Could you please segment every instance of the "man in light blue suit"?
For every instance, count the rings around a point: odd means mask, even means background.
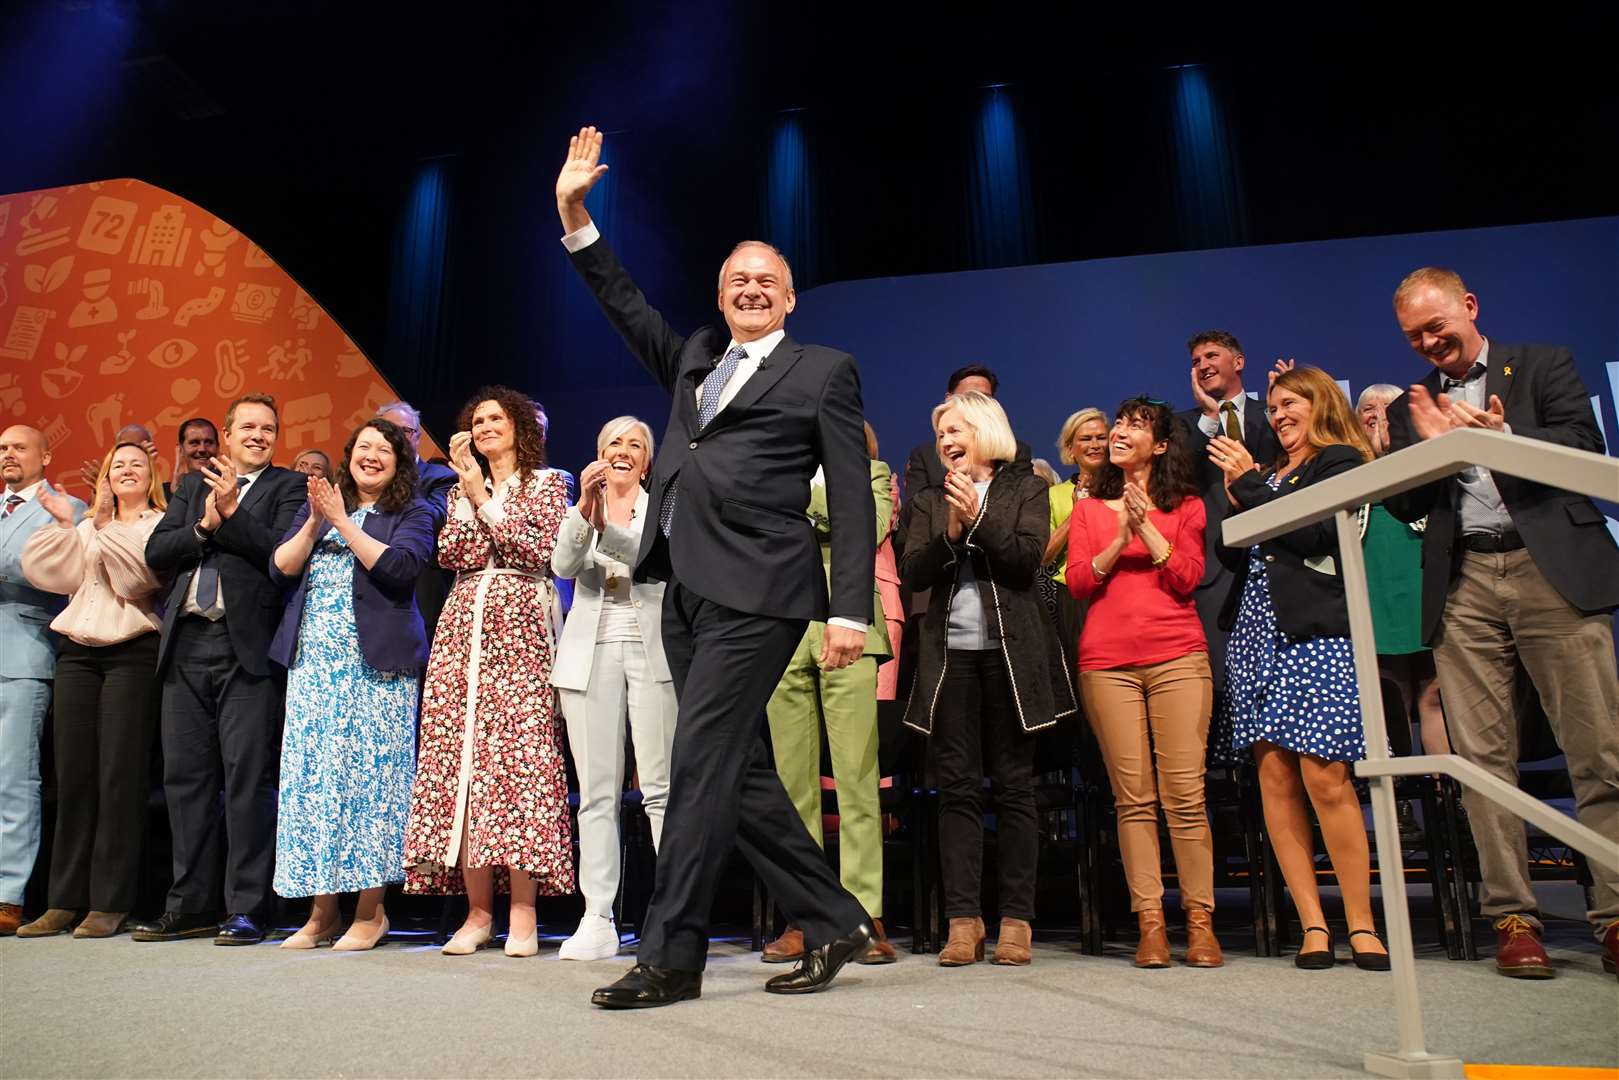
[[[65,604],[65,598],[29,586],[21,569],[21,551],[30,534],[54,520],[36,501],[50,457],[42,432],[19,424],[0,432],[0,480],[4,480],[4,496],[0,500],[0,935],[13,935],[21,920],[21,903],[37,852],[41,828],[40,738],[43,720],[49,704],[56,663],[56,640],[48,625]],[[71,498],[75,521],[85,513],[85,503]]]

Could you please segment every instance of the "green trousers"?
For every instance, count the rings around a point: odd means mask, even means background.
[[[777,771],[804,825],[817,844],[823,846],[820,738],[821,726],[825,725],[837,795],[839,822],[839,860],[841,883],[874,918],[882,915],[883,875],[882,831],[878,797],[877,660],[866,655],[839,671],[821,671],[816,661],[821,649],[824,624],[812,622],[769,701],[767,709]]]

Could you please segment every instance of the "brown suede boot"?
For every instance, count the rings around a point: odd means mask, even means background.
[[[938,962],[940,966],[965,966],[983,960],[985,931],[983,920],[978,917],[968,918],[950,918],[948,941],[939,954]]]
[[[78,920],[77,910],[51,908],[36,919],[17,928],[16,936],[20,938],[34,938],[58,935],[70,931]]]
[[[1223,965],[1223,954],[1212,928],[1212,912],[1198,907],[1186,911],[1187,935],[1187,947],[1184,960],[1187,966],[1199,968],[1215,968]]]
[[[127,913],[91,911],[73,932],[73,937],[80,939],[92,939],[113,937],[123,932],[126,923]]]
[[[1026,920],[1002,917],[993,957],[993,964],[1023,966],[1030,964],[1032,959],[1031,943],[1032,939],[1032,929],[1030,923]]]
[[[1138,921],[1140,938],[1134,961],[1135,966],[1141,968],[1167,968],[1170,964],[1170,949],[1163,912],[1160,908],[1138,911]]]

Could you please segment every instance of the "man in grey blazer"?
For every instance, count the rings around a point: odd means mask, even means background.
[[[6,488],[0,503],[0,936],[14,934],[21,920],[23,895],[37,854],[41,828],[40,740],[43,721],[50,702],[56,663],[56,641],[48,625],[65,604],[67,598],[37,590],[27,583],[19,560],[24,545],[33,531],[54,521],[37,500],[51,456],[41,431],[19,424],[0,433],[0,476]],[[75,521],[82,517],[86,504],[70,497]]]

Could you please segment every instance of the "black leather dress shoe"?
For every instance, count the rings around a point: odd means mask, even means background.
[[[595,990],[591,1000],[594,1005],[610,1009],[650,1008],[673,1004],[679,1001],[699,998],[701,993],[702,973],[637,964],[614,984]]]
[[[145,942],[168,941],[213,936],[218,932],[219,926],[217,918],[207,914],[191,914],[169,911],[156,920],[129,923],[132,940]]]
[[[798,994],[818,992],[826,988],[844,964],[865,954],[876,938],[870,924],[862,923],[851,932],[827,944],[805,952],[803,959],[794,971],[768,980],[764,987],[767,992],[783,994]]]
[[[251,917],[244,914],[231,914],[219,928],[214,940],[214,944],[229,946],[258,944],[264,940],[264,929]]]

